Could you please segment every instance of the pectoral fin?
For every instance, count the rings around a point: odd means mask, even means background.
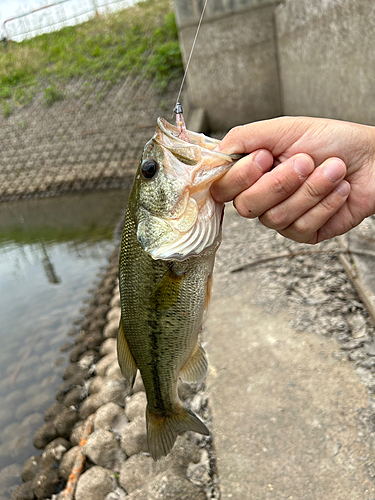
[[[117,344],[118,360],[121,371],[124,377],[132,387],[135,380],[138,367],[131,353],[125,336],[123,324],[122,319],[120,321],[118,336],[117,339]]]
[[[169,267],[167,271],[164,274],[155,288],[150,298],[150,307],[154,309],[161,310],[165,310],[175,305],[178,299],[180,291],[181,286],[183,282],[184,276],[183,274],[179,275],[173,271],[173,267]]]
[[[208,371],[208,363],[205,352],[199,341],[197,341],[195,348],[189,359],[185,365],[180,372],[180,376],[185,382],[190,383],[194,383],[199,382],[204,379],[207,375]]]

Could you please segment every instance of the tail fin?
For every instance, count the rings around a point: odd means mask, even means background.
[[[152,415],[147,406],[146,413],[147,425],[148,445],[150,454],[155,461],[169,453],[173,447],[178,434],[184,431],[190,430],[205,435],[209,435],[209,431],[205,424],[191,411],[180,405],[174,415],[170,417],[163,417]]]

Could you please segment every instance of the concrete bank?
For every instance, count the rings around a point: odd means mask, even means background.
[[[38,95],[29,106],[18,106],[10,117],[0,116],[0,134],[2,147],[0,151],[0,202],[26,197],[52,196],[95,189],[106,189],[130,186],[144,146],[155,131],[156,117],[161,116],[171,117],[180,81],[170,83],[166,91],[162,93],[153,81],[130,76],[109,89],[101,82],[71,81],[64,90],[65,98],[47,108],[43,101],[43,94]]]
[[[228,207],[224,224],[223,243],[218,253],[213,297],[205,337],[210,366],[208,382],[209,402],[212,413],[212,425],[222,500],[258,500],[273,499],[314,500],[322,498],[333,500],[368,500],[375,499],[373,430],[374,412],[374,353],[367,348],[373,343],[374,327],[334,252],[341,249],[337,241],[324,243],[314,248],[293,243],[262,227],[255,221],[244,220]],[[271,260],[234,273],[229,271],[272,255]],[[302,251],[323,251],[328,253],[297,255]],[[282,257],[289,252],[298,254],[290,260]]]
[[[281,115],[300,115],[324,117],[370,124],[375,124],[375,111],[373,85],[374,77],[374,47],[375,40],[373,0],[215,0],[208,3],[187,77],[189,99],[192,106],[204,108],[211,131],[228,129],[237,125]],[[182,52],[186,64],[204,3],[200,0],[174,0]]]

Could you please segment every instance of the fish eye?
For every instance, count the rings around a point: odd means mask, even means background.
[[[152,159],[148,160],[146,160],[142,163],[141,170],[142,175],[146,180],[150,180],[151,179],[155,176],[158,171],[158,165],[156,161]]]

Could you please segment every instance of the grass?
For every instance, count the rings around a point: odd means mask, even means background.
[[[38,92],[43,91],[44,103],[49,106],[64,97],[63,86],[73,79],[82,79],[88,82],[98,80],[105,81],[107,89],[131,72],[154,80],[161,88],[165,88],[170,80],[180,77],[182,73],[182,62],[173,8],[170,0],[145,0],[122,11],[95,18],[80,25],[63,28],[59,31],[41,35],[19,43],[11,42],[6,46],[0,48],[0,102],[4,116],[9,116],[16,105],[28,105]]]
[[[51,85],[43,89],[44,97],[44,101],[47,106],[52,106],[54,102],[56,102],[63,99],[64,98],[64,94],[61,90],[56,87],[55,83],[52,83]]]
[[[42,228],[16,228],[6,231],[0,229],[0,244],[6,242],[13,242],[19,244],[32,244],[40,242],[52,243],[56,242],[60,243],[65,242],[82,243],[109,240],[113,237],[113,228],[96,224],[92,224],[88,226],[80,228],[66,227],[46,226]]]

